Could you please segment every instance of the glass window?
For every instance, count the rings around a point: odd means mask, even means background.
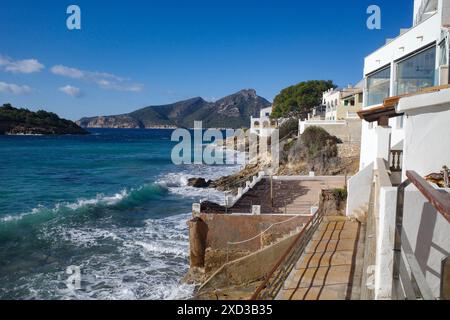
[[[390,96],[390,78],[391,68],[389,67],[372,74],[367,77],[367,105],[370,106],[380,104],[382,104],[384,100]]]
[[[436,53],[436,48],[435,46],[402,61],[397,64],[397,93],[398,95],[415,92],[422,88],[431,87],[435,85],[435,75]]]

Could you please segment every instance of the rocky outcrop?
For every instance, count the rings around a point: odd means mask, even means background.
[[[243,90],[214,102],[209,102],[199,97],[186,100],[167,105],[153,106],[147,107],[127,114],[108,116],[104,116],[85,118],[80,119],[77,123],[82,127],[101,128],[166,128],[181,127],[190,128],[194,128],[194,121],[202,121],[205,128],[237,128],[248,127],[250,123],[250,117],[258,115],[261,109],[270,106],[270,102],[263,98],[257,95],[255,90],[250,89],[248,90]]]
[[[77,124],[85,128],[127,128],[134,129],[143,128],[144,126],[138,121],[134,119],[129,116],[115,116],[111,117],[105,116],[99,116],[101,117],[86,118],[80,119],[82,120],[77,121]]]

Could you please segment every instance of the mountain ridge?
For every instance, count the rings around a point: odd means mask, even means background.
[[[203,121],[203,128],[235,128],[248,127],[250,123],[250,116],[259,116],[259,111],[264,108],[268,107],[272,104],[265,99],[257,95],[255,89],[246,89],[220,99],[214,102],[208,102],[201,97],[197,97],[180,101],[170,104],[145,107],[125,114],[106,116],[86,117],[79,120],[75,123],[84,128],[166,128],[181,127],[192,128],[194,125],[194,121]]]

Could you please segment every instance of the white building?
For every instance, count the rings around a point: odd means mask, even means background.
[[[349,143],[359,143],[361,136],[361,121],[356,113],[361,110],[363,101],[363,83],[362,81],[355,86],[350,85],[346,88],[342,89],[330,89],[323,93],[322,101],[322,105],[314,108],[305,120],[299,119],[299,135],[302,135],[307,128],[313,126],[317,126],[322,128],[330,134],[339,138],[343,141]]]
[[[450,23],[450,1],[440,0],[415,0],[415,14],[414,19],[415,23],[409,30],[403,30],[397,38],[388,40],[386,44],[365,58],[364,71],[365,82],[364,95],[364,113],[369,114],[379,108],[386,109],[385,116],[381,121],[381,126],[389,126],[391,141],[390,145],[395,149],[402,149],[402,143],[404,139],[403,118],[391,115],[395,106],[384,103],[387,98],[413,93],[424,88],[445,84],[449,82],[448,64],[449,32],[447,27]],[[374,152],[373,146],[376,142],[376,136],[377,128],[378,117],[371,117],[371,121],[364,122],[362,132],[361,169],[374,162],[377,156]]]
[[[335,89],[329,89],[329,90],[323,93],[322,104],[327,107],[326,108],[325,120],[334,121],[338,120],[337,117],[337,110],[340,106],[341,102],[340,103],[341,97],[341,93],[339,90]]]
[[[251,126],[250,131],[252,134],[256,134],[260,136],[269,137],[272,135],[273,131],[277,129],[278,125],[276,120],[270,118],[270,116],[272,112],[272,107],[270,107],[260,110],[260,114],[259,118],[257,118],[251,117]]]
[[[373,241],[375,254],[367,257],[367,286],[375,299],[414,299],[418,297],[426,299],[442,298],[449,289],[449,283],[444,281],[444,274],[450,270],[450,189],[441,188],[422,179],[429,174],[442,172],[443,166],[450,166],[450,92],[448,66],[449,52],[450,0],[415,0],[413,26],[407,30],[403,30],[397,38],[388,40],[386,44],[365,58],[364,74],[365,78],[364,107],[358,114],[363,120],[360,172],[349,180],[348,191],[347,215],[367,222],[367,232],[372,235],[369,241]]]
[[[326,108],[325,120],[330,121],[337,121],[344,120],[348,118],[355,118],[356,112],[360,110],[362,106],[362,89],[363,85],[362,82],[355,86],[349,85],[348,87],[341,89],[330,89],[323,93],[322,103]]]

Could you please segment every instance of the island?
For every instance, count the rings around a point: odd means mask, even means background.
[[[3,104],[0,108],[0,135],[80,135],[85,135],[90,133],[70,120],[63,119],[54,113],[41,110],[35,112],[22,108],[16,108],[9,104]]]

